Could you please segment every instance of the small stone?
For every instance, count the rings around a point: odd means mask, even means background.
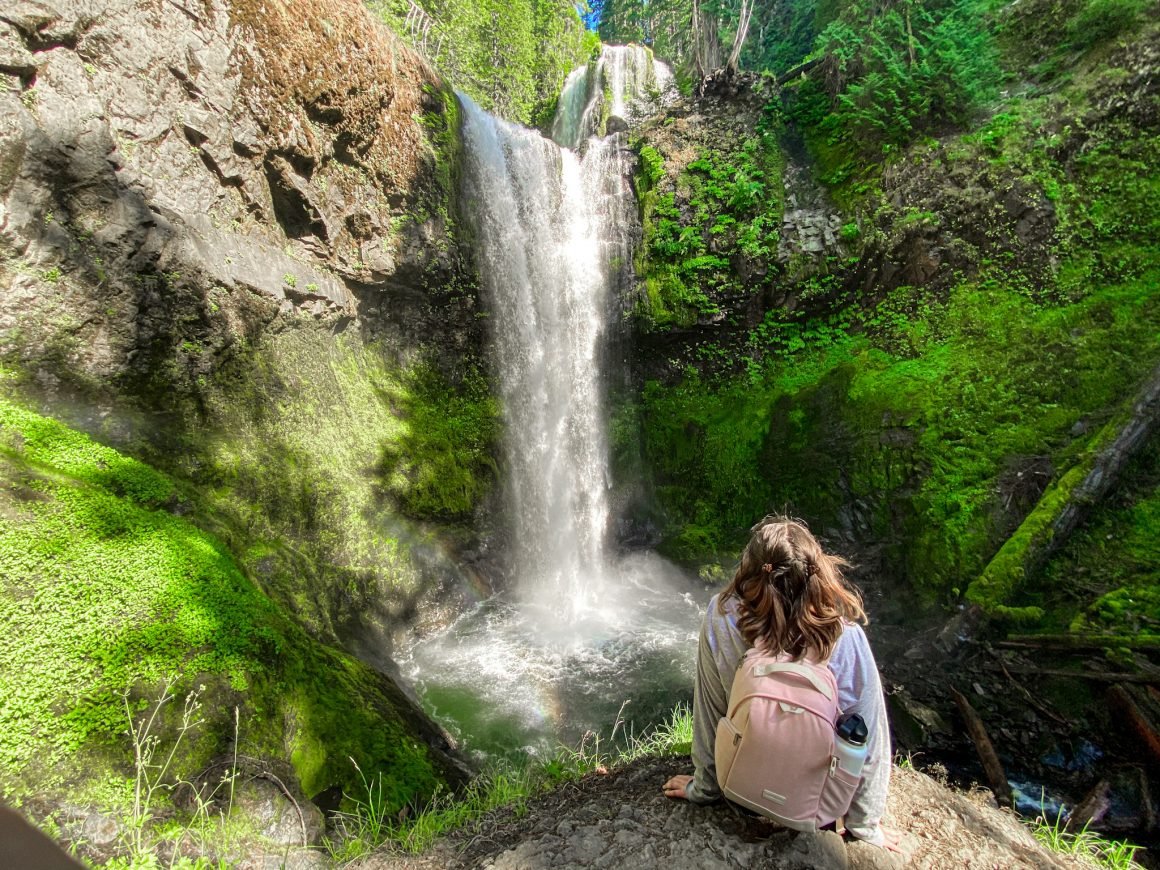
[[[114,818],[100,813],[93,813],[85,818],[83,826],[83,838],[93,845],[98,847],[110,845],[116,841],[120,835],[120,827]]]

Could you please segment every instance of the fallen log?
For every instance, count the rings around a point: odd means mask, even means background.
[[[1003,668],[1011,675],[1058,677],[1082,679],[1098,682],[1139,684],[1160,686],[1160,675],[1147,673],[1141,674],[1132,674],[1112,672],[1047,669],[1021,667],[1013,667],[1009,669]],[[989,663],[985,666],[989,669],[999,669],[996,665]]]
[[[1111,805],[1110,797],[1111,785],[1108,780],[1100,780],[1076,806],[1069,815],[1066,824],[1068,830],[1074,832],[1083,830],[1093,823],[1098,823],[1107,812]]]
[[[1117,684],[1109,688],[1106,696],[1109,707],[1115,715],[1112,720],[1121,722],[1147,754],[1148,760],[1156,770],[1160,770],[1160,732],[1141,708],[1132,694],[1125,686]]]
[[[1156,366],[1130,404],[1122,408],[1094,437],[1073,467],[1047,488],[1034,508],[991,560],[979,577],[968,586],[965,596],[968,602],[980,605],[989,613],[1014,619],[1036,620],[1043,614],[1039,608],[1012,607],[1007,604],[1029,575],[1042,566],[1060,547],[1092,506],[1097,503],[1112,489],[1125,465],[1149,439],[1160,420],[1160,365]]]
[[[821,63],[821,58],[816,58],[807,61],[791,69],[777,77],[776,81],[779,86],[783,85],[810,72]]]
[[[1160,637],[1142,637],[1129,638],[1113,635],[1045,634],[1041,635],[1009,634],[1006,639],[995,643],[997,647],[1015,649],[1068,650],[1098,652],[1106,648],[1127,646],[1131,648],[1147,650],[1160,650]]]
[[[1141,795],[1141,811],[1144,822],[1143,828],[1146,832],[1155,830],[1157,820],[1155,807],[1147,774],[1144,769],[1137,767],[1136,771]]]
[[[952,687],[952,695],[966,726],[969,735],[977,750],[988,784],[1000,805],[1010,807],[1012,803],[1012,792],[1004,770],[982,720],[966,698]]]

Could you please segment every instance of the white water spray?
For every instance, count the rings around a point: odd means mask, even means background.
[[[602,142],[594,143],[584,162],[534,132],[497,120],[464,98],[464,135],[468,160],[467,198],[479,241],[480,269],[491,313],[495,360],[505,417],[505,448],[516,577],[524,597],[543,597],[579,611],[591,605],[601,577],[608,512],[607,452],[605,443],[598,355],[608,301],[607,264],[602,256],[602,241],[616,232],[608,218],[615,207],[601,182],[607,156],[615,150]]]

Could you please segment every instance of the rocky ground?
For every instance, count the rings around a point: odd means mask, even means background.
[[[521,811],[501,809],[476,825],[454,833],[419,857],[380,852],[357,863],[359,870],[433,870],[437,868],[489,867],[498,870],[538,870],[542,868],[721,868],[766,868],[782,870],[813,868],[849,868],[855,870],[904,867],[925,868],[1050,868],[1078,866],[1044,850],[1013,815],[995,808],[988,792],[957,793],[914,770],[894,769],[887,822],[904,832],[905,854],[897,857],[865,844],[846,844],[836,833],[800,834],[779,829],[760,819],[743,815],[727,806],[699,807],[663,798],[660,784],[685,766],[680,758],[647,758],[605,775],[593,774],[535,800]]]

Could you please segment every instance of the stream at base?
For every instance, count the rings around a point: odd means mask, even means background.
[[[414,644],[401,659],[400,667],[420,693],[429,712],[457,738],[466,754],[478,761],[552,757],[561,746],[576,747],[590,731],[606,744],[615,728],[620,738],[666,720],[675,704],[691,700],[697,637],[709,590],[658,556],[634,553],[608,567],[601,601],[567,622],[547,604],[526,604],[504,594],[485,600],[439,634]]]

